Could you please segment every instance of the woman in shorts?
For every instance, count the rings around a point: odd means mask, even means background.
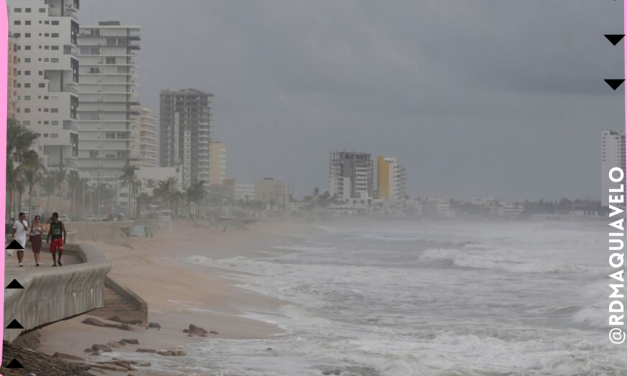
[[[36,263],[36,266],[39,267],[40,253],[42,245],[43,237],[42,239],[43,230],[43,226],[41,222],[41,217],[38,215],[34,217],[34,219],[30,231],[30,240]]]

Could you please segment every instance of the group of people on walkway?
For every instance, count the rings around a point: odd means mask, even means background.
[[[47,232],[46,241],[49,245],[49,250],[52,255],[53,261],[53,267],[64,266],[61,260],[67,236],[67,232],[64,223],[60,221],[58,213],[53,213],[45,229],[41,221],[41,217],[37,214],[34,218],[30,227],[25,214],[22,212],[14,223],[12,230],[12,240],[17,241],[25,250],[27,241],[31,242],[31,246],[35,259],[36,267],[40,267],[40,253],[42,246],[44,233]],[[23,268],[24,250],[17,250],[19,266]]]

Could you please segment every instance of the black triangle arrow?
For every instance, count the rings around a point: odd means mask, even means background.
[[[14,279],[10,284],[6,286],[6,289],[24,289],[24,288],[18,281]]]
[[[621,86],[621,84],[626,80],[624,79],[605,79],[605,81],[613,90],[617,90],[617,88]]]
[[[16,360],[18,359],[14,359],[5,367],[11,369],[16,369],[20,368],[23,369],[24,367]]]
[[[615,46],[623,39],[625,35],[619,34],[611,34],[609,35],[605,35],[606,38]]]
[[[17,320],[13,320],[6,328],[7,329],[24,329],[24,328]]]
[[[24,250],[24,246],[23,248],[20,243],[19,243],[15,240],[14,240],[4,249],[11,250]]]

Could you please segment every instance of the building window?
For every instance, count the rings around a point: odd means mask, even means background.
[[[25,38],[30,38],[31,37],[31,33],[25,33]]]
[[[31,109],[29,108],[25,108],[24,111],[24,113],[31,113]]]
[[[21,25],[21,21],[17,20],[19,21],[14,21],[14,25]]]
[[[51,124],[53,126],[57,126],[59,125],[59,121],[52,121]]]
[[[31,46],[25,46],[25,50],[29,50],[27,51],[31,50]]]
[[[116,58],[114,57],[107,57],[106,60],[106,64],[116,64]]]
[[[59,50],[59,46],[51,46],[51,50],[56,50],[54,51]]]
[[[24,71],[24,75],[29,76],[31,75],[31,71]]]
[[[59,25],[59,21],[52,21],[51,24],[57,26],[55,25]]]
[[[45,88],[46,86],[46,84],[45,83],[42,83],[38,84],[38,87],[41,88]]]
[[[29,101],[31,100],[31,96],[30,95],[26,95],[25,97],[24,95],[24,99],[25,101]]]
[[[58,134],[57,133],[53,133],[49,136],[51,136],[51,138],[58,138]]]
[[[53,38],[59,38],[59,33],[52,33],[51,36]]]
[[[13,34],[15,38],[20,38],[21,37],[21,33],[15,33]]]
[[[44,138],[48,138],[49,134],[45,133],[43,135]]]
[[[27,25],[27,26],[32,24],[33,23],[29,20],[27,20],[26,22],[25,20],[25,25]]]
[[[25,12],[27,13],[31,13],[31,8],[25,8]]]
[[[53,63],[58,63],[59,61],[59,59],[57,58],[52,58],[51,61]]]
[[[16,13],[20,13],[22,12],[22,8],[14,8],[14,12]]]
[[[57,113],[59,112],[58,108],[53,108],[49,110],[51,111],[49,112],[53,113]]]
[[[46,12],[46,8],[39,8],[39,12],[41,13],[45,13]]]
[[[31,62],[31,58],[25,58],[24,61],[26,63],[30,63]]]

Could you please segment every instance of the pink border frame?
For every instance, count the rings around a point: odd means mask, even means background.
[[[0,9],[0,27],[2,35],[0,39],[0,49],[3,53],[0,54],[0,86],[5,90],[0,90],[0,124],[4,124],[4,130],[0,132],[0,189],[1,193],[0,200],[0,212],[4,217],[6,202],[6,150],[7,136],[6,127],[7,113],[8,63],[8,14],[6,1],[2,1],[3,6]],[[0,289],[0,299],[4,303],[5,272],[5,258],[0,256],[0,268],[2,272],[0,276],[0,281],[2,284],[2,289]],[[0,312],[0,322],[4,323],[4,304],[3,308]],[[2,346],[0,346],[0,361],[2,358]],[[3,332],[0,336],[0,340],[3,340]]]

